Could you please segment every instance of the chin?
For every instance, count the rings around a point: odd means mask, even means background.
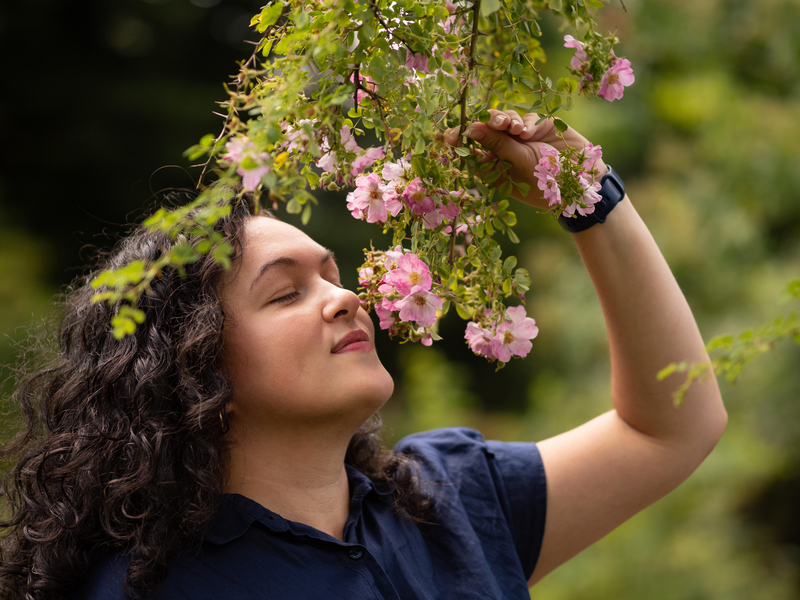
[[[380,372],[372,374],[368,380],[364,381],[363,394],[359,394],[371,407],[372,412],[376,411],[384,405],[392,395],[394,390],[394,382],[391,376],[382,366]]]

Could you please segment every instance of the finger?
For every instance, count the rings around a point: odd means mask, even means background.
[[[523,139],[545,139],[552,136],[556,133],[555,127],[552,119],[546,119],[537,125],[537,121],[540,119],[540,115],[536,113],[528,113],[522,118],[528,131],[525,135],[519,135]]]
[[[484,148],[503,160],[506,160],[513,163],[517,163],[525,156],[529,156],[530,150],[525,145],[520,143],[503,131],[497,131],[488,125],[483,123],[477,122],[472,124],[468,130],[467,135],[472,139],[481,143]]]
[[[526,128],[523,119],[516,111],[512,110],[508,110],[504,113],[512,120],[506,131],[511,134],[519,136]]]
[[[489,109],[490,119],[487,124],[490,127],[498,131],[505,131],[512,124],[512,117],[505,111],[501,111],[494,109]]]

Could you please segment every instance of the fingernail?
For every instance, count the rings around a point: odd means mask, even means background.
[[[445,137],[451,137],[455,136],[457,132],[457,128],[451,128],[447,130],[444,132]]]
[[[526,126],[522,128],[521,134],[524,134],[528,132],[528,128]]]
[[[468,137],[474,140],[479,141],[485,136],[485,132],[479,129],[470,128],[470,129],[467,133]]]
[[[501,125],[506,121],[508,117],[505,115],[500,114],[502,115],[497,115],[495,118],[495,122],[497,125]]]

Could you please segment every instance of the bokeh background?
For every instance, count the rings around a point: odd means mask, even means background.
[[[12,365],[32,325],[53,312],[53,298],[129,226],[156,207],[155,191],[192,186],[197,174],[182,156],[183,150],[222,125],[212,112],[237,61],[250,54],[248,18],[260,8],[258,0],[27,0],[0,5],[0,39],[4,81],[0,124],[3,140],[0,186],[0,363]],[[651,229],[690,302],[706,339],[765,323],[797,308],[781,293],[787,281],[800,273],[800,3],[796,0],[625,0],[627,10],[616,0],[602,14],[601,27],[617,31],[622,41],[617,53],[632,60],[637,82],[620,102],[579,101],[567,120],[598,145],[627,183],[629,194]],[[705,600],[800,600],[800,350],[788,341],[753,363],[734,389],[724,388],[731,424],[717,449],[687,483],[535,586],[531,597],[552,600]],[[452,314],[441,325],[444,341],[431,348],[395,344],[381,334],[378,349],[396,379],[396,393],[383,412],[389,444],[412,431],[451,425],[474,426],[496,440],[540,440],[570,428],[610,408],[608,357],[603,319],[592,288],[570,240],[553,222],[521,206],[517,209],[521,245],[507,247],[533,275],[527,310],[542,329],[530,355],[499,371],[469,353],[463,339],[463,323]],[[385,244],[377,228],[350,218],[341,195],[323,195],[307,230],[337,252],[346,283],[354,288],[363,246]],[[551,75],[562,76],[570,53],[557,42],[566,32],[547,19],[545,25]],[[13,434],[16,420],[8,400],[13,384],[5,367],[0,441]]]

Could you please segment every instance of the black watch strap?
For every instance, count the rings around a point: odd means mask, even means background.
[[[598,223],[604,223],[609,213],[625,196],[625,187],[619,175],[607,164],[607,172],[601,180],[601,187],[599,194],[602,200],[594,205],[595,211],[588,215],[582,216],[577,213],[572,217],[559,216],[558,222],[567,232],[576,233],[585,230]]]

